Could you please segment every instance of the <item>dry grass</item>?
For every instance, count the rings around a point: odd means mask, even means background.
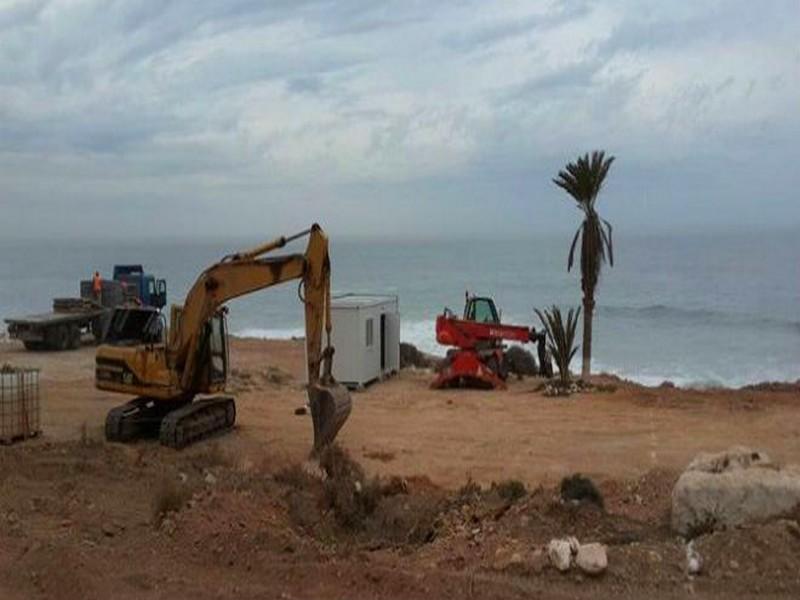
[[[180,511],[192,497],[192,491],[189,486],[180,483],[166,477],[156,486],[156,490],[152,500],[152,517],[154,523],[160,524],[166,516],[172,513]]]
[[[563,478],[560,485],[560,495],[563,501],[587,502],[592,503],[602,509],[604,508],[604,501],[602,496],[598,489],[592,480],[578,473],[568,477]]]
[[[368,459],[375,460],[385,463],[392,461],[396,458],[396,454],[392,452],[388,451],[364,451],[364,457]]]
[[[95,433],[92,433],[86,421],[84,421],[79,428],[79,440],[80,446],[87,448],[97,447],[103,443],[102,436]]]
[[[333,512],[339,525],[348,530],[357,531],[364,529],[367,520],[375,510],[382,495],[380,482],[377,477],[368,481],[361,466],[353,460],[345,450],[334,444],[323,451],[320,457],[320,465],[327,475],[323,485],[323,507]]]
[[[501,499],[512,502],[522,498],[527,494],[527,490],[525,486],[521,481],[514,479],[510,479],[496,483],[492,483],[491,488]]]
[[[226,454],[218,443],[202,443],[188,450],[191,452],[190,461],[192,466],[198,470],[202,471],[216,467],[232,467],[234,462],[231,456]]]

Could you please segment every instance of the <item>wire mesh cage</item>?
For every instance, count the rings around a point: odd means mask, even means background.
[[[39,370],[32,368],[18,368],[5,365],[0,368],[0,443],[7,443],[35,436],[41,432],[40,421]]]

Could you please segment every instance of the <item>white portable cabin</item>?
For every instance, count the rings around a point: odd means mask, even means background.
[[[400,365],[400,323],[399,304],[397,296],[364,294],[346,294],[333,297],[331,303],[332,344],[336,350],[333,359],[333,374],[335,379],[350,388],[360,388],[373,381],[381,379],[399,371]]]

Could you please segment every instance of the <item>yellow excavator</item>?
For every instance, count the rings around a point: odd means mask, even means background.
[[[318,224],[290,237],[281,237],[249,250],[229,255],[205,270],[192,286],[182,307],[171,306],[169,332],[165,337],[163,316],[155,311],[134,307],[118,309],[113,318],[104,344],[97,348],[95,382],[98,389],[137,396],[107,413],[105,436],[110,441],[130,441],[138,438],[157,435],[163,445],[182,448],[202,438],[231,428],[235,423],[236,410],[234,398],[224,393],[229,367],[229,357],[224,303],[229,300],[291,280],[299,280],[298,294],[305,307],[305,334],[309,405],[313,424],[315,452],[332,442],[349,416],[351,401],[347,388],[335,382],[331,373],[334,350],[330,343],[330,283],[331,271],[327,237]],[[270,256],[271,252],[307,235],[308,243],[305,253]],[[327,337],[323,348],[323,331]]]

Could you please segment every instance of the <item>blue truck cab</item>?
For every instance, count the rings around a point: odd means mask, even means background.
[[[113,271],[113,280],[122,282],[125,299],[137,300],[146,306],[150,306],[160,309],[166,305],[167,297],[166,281],[162,279],[157,279],[152,275],[144,272],[142,265],[115,265]]]

